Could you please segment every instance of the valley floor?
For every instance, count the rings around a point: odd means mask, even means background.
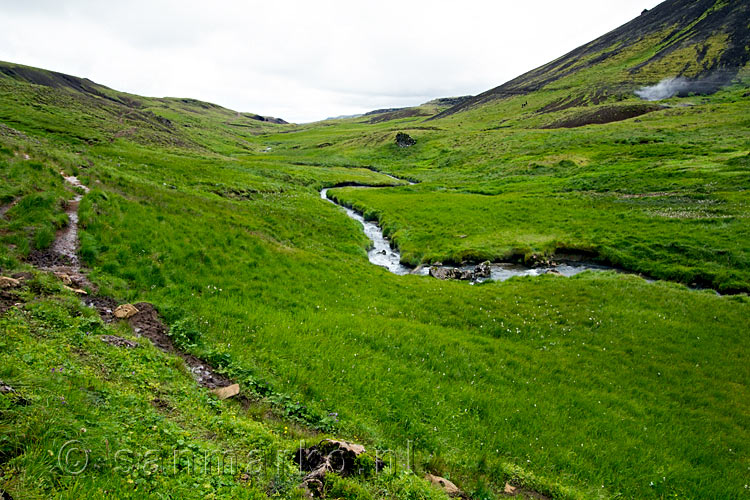
[[[119,126],[106,109],[50,91],[44,106],[31,106],[22,94],[44,92],[33,86],[9,90],[7,81],[0,88],[8,107],[0,113],[0,275],[27,273],[19,286],[1,290],[0,380],[11,389],[0,395],[0,487],[14,498],[211,498],[296,497],[303,475],[293,461],[295,450],[330,436],[364,444],[371,452],[359,476],[330,475],[324,487],[330,498],[446,498],[423,479],[425,472],[448,478],[473,499],[502,498],[507,484],[555,498],[746,498],[750,460],[750,353],[747,348],[750,277],[748,106],[741,87],[691,101],[695,106],[660,110],[633,121],[565,130],[549,130],[527,126],[490,130],[488,117],[467,122],[460,115],[424,124],[418,116],[374,125],[355,120],[239,133],[213,112],[153,107],[168,116],[175,133],[144,125],[129,137],[106,135]],[[221,400],[195,384],[180,358],[161,351],[123,322],[106,323],[53,275],[35,266],[69,222],[68,203],[74,196],[59,172],[77,176],[90,191],[81,194],[77,256],[89,281],[87,293],[123,303],[153,303],[178,346],[238,382],[247,401]],[[415,275],[398,276],[368,262],[363,228],[318,192],[343,183],[390,186],[382,189],[335,188],[329,193],[379,222],[409,265],[510,259],[532,260],[574,250],[636,273],[586,272],[569,278],[547,275],[473,284]],[[273,466],[256,475],[243,470],[202,476],[187,459],[171,470],[174,450],[197,455],[232,451]],[[91,462],[79,475],[60,465],[63,445],[73,440],[86,450]],[[374,450],[391,450],[392,465],[376,474]],[[418,141],[410,148],[398,148],[392,137],[404,129]],[[102,341],[107,334],[138,343],[138,348],[116,347]],[[114,453],[125,448],[128,461],[114,464]],[[420,183],[406,186],[381,171]]]

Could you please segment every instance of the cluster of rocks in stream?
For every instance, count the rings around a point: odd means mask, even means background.
[[[443,267],[439,265],[434,265],[430,267],[429,273],[432,277],[443,280],[460,280],[475,281],[481,278],[489,278],[491,275],[491,265],[489,261],[484,261],[476,266],[472,269],[464,269],[447,267]]]

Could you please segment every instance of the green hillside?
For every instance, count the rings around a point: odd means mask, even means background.
[[[448,495],[424,479],[426,473],[448,478],[471,499],[521,498],[746,499],[750,458],[750,353],[746,347],[750,314],[750,69],[748,64],[748,7],[745,2],[670,0],[617,30],[561,58],[473,99],[431,101],[421,106],[299,125],[184,98],[150,98],[122,93],[84,79],[11,63],[0,63],[0,277],[0,492],[7,498],[302,498],[310,492],[345,499],[438,499]],[[613,268],[564,278],[551,273],[475,284],[416,275],[398,276],[370,263],[362,226],[319,195],[321,190],[379,223],[408,265],[514,262],[528,265],[572,256]],[[326,438],[342,439],[368,448],[343,474],[327,473],[317,488],[295,461],[300,450]],[[719,84],[651,102],[634,92],[676,76],[691,84],[721,75]],[[194,379],[196,364],[208,366],[219,379],[240,383],[240,395],[223,401]],[[111,309],[123,303],[152,303],[159,316],[146,322],[114,320]],[[75,255],[81,267],[55,250],[69,228],[77,227]],[[169,328],[169,340],[148,334],[160,320]],[[76,176],[88,190],[67,184],[61,173]],[[397,145],[396,134],[408,134],[416,143]],[[69,268],[71,283],[52,271]]]

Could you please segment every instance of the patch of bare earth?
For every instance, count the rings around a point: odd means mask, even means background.
[[[582,111],[574,115],[565,117],[541,127],[543,129],[574,128],[588,125],[599,124],[604,124],[621,121],[633,118],[662,109],[662,106],[653,104],[634,104],[623,106],[603,106],[596,109]]]

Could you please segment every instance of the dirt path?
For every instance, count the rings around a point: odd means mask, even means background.
[[[86,294],[85,289],[96,292],[96,287],[90,282],[81,267],[77,253],[78,243],[78,212],[79,204],[83,196],[80,191],[87,193],[90,188],[80,183],[76,176],[66,176],[64,172],[60,173],[75,193],[73,199],[67,203],[66,211],[69,221],[68,225],[58,232],[55,240],[49,249],[41,251],[32,251],[27,261],[42,271],[51,272],[61,279],[66,286],[70,286],[82,295]]]
[[[66,211],[69,219],[69,223],[58,235],[52,247],[52,252],[65,256],[80,272],[80,266],[77,254],[78,236],[78,212],[79,204],[83,197],[79,190],[81,190],[85,193],[89,193],[89,188],[81,183],[75,176],[65,176],[64,171],[61,174],[69,185],[74,188],[75,195],[72,201],[68,203]]]
[[[97,287],[90,282],[77,254],[78,244],[78,209],[83,196],[80,191],[88,194],[89,188],[81,183],[75,176],[67,176],[61,171],[62,176],[75,193],[74,198],[68,204],[66,210],[69,221],[68,225],[59,231],[53,244],[48,250],[32,253],[27,260],[41,271],[53,273],[65,284],[81,295],[84,304],[97,310],[104,321],[108,323],[116,321],[115,311],[120,304],[114,298],[96,295]],[[165,352],[177,355],[184,360],[194,378],[199,385],[211,389],[229,386],[233,383],[230,379],[217,373],[215,369],[204,361],[177,348],[168,333],[168,328],[162,321],[153,305],[145,302],[134,304],[139,312],[127,319],[136,335],[150,339],[155,346]]]

